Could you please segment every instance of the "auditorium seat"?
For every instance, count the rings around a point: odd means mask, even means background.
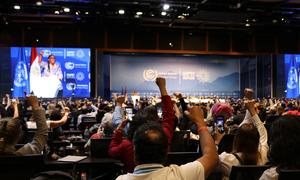
[[[79,130],[83,131],[86,127],[90,128],[91,127],[95,124],[97,123],[96,118],[94,117],[82,117],[81,122],[78,126]]]
[[[190,131],[185,131],[181,130],[183,131],[175,131],[173,134],[172,143],[171,141],[170,151],[173,152],[187,152],[189,148]]]
[[[240,166],[232,166],[230,177],[229,179],[232,180],[255,180],[259,179],[259,178],[263,173],[266,169],[270,168],[270,166],[266,165],[261,166],[253,165],[242,165]]]
[[[26,155],[24,156],[1,156],[0,159],[0,179],[10,179],[27,180],[34,176],[34,174],[35,174],[41,171],[44,166],[44,156],[42,155]]]
[[[90,153],[91,157],[106,158],[110,157],[109,156],[108,153],[109,147],[111,140],[111,138],[103,138],[99,139],[91,139],[91,144]]]
[[[300,176],[300,170],[279,170],[279,178],[277,179],[282,180],[286,180],[295,179],[296,177],[299,178]]]

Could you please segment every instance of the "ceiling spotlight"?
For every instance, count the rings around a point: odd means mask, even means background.
[[[274,23],[274,24],[278,22],[275,18],[274,20],[273,18],[272,23]]]
[[[201,4],[205,4],[208,0],[202,0],[201,3]]]
[[[16,10],[20,10],[21,8],[21,6],[19,5],[15,5],[12,7]]]
[[[81,13],[78,11],[76,11],[75,14],[78,15]]]
[[[41,1],[37,1],[36,4],[37,6],[41,6],[42,4],[42,2]]]
[[[190,9],[190,6],[187,6],[187,9]]]
[[[152,17],[156,16],[152,13],[151,16]]]
[[[125,14],[125,10],[121,9],[117,12],[121,15]]]
[[[143,15],[143,12],[139,12],[141,11],[137,12],[136,11],[136,15],[141,16],[139,15]]]
[[[172,42],[169,42],[169,46],[172,47],[174,46]]]
[[[168,4],[164,4],[163,7],[164,10],[168,10],[170,7],[170,5]]]
[[[56,15],[60,14],[58,10],[57,10],[53,13],[56,14],[58,14]]]
[[[189,16],[189,13],[182,13],[182,16]]]
[[[185,19],[185,16],[180,15],[179,14],[178,19],[183,19],[181,20]]]
[[[246,23],[245,25],[246,27],[250,27],[250,23]]]
[[[284,21],[286,19],[282,18],[281,17],[281,21]]]
[[[70,12],[70,8],[65,7],[63,10],[63,11],[67,13]]]
[[[246,19],[246,22],[249,22],[249,19]]]
[[[167,13],[164,11],[162,12],[161,13],[162,16],[166,16]]]
[[[89,12],[87,11],[86,10],[85,15],[89,15]]]

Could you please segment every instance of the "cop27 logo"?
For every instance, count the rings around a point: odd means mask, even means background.
[[[159,73],[155,70],[151,69],[146,69],[145,71],[144,69],[143,76],[144,80],[147,81],[153,81],[157,78],[158,74]]]
[[[68,70],[70,70],[74,69],[75,65],[73,62],[66,62],[65,64],[65,68]]]
[[[74,83],[68,83],[67,82],[66,87],[69,91],[75,90],[76,88],[76,84]]]

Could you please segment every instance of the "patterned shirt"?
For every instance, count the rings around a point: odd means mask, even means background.
[[[53,64],[55,65],[48,64],[48,62],[41,62],[40,64],[42,77],[57,76],[61,81],[63,76],[62,73],[61,66],[57,63]]]

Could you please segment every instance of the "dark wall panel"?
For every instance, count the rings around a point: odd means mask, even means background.
[[[204,51],[205,49],[205,35],[206,35],[205,31],[200,31],[196,32],[185,32],[184,34],[183,45],[183,49],[186,50],[199,50]]]
[[[22,33],[23,29],[22,27],[7,26],[9,27],[0,27],[0,44],[3,46],[22,46],[23,41],[22,37],[23,31]]]
[[[159,33],[159,49],[166,50],[179,50],[181,47],[181,32],[172,30],[174,31],[169,30],[171,31],[163,31]]]
[[[75,28],[69,27],[65,27],[67,28],[61,27],[63,28],[54,28],[53,31],[53,40],[52,38],[53,43],[53,47],[77,47],[78,45],[78,30]]]
[[[275,52],[275,41],[274,36],[273,36],[270,34],[258,34],[257,36],[256,34],[255,43],[256,51],[259,52]]]
[[[157,32],[150,29],[144,29],[142,30],[138,30],[134,31],[133,44],[133,48],[136,49],[156,49],[156,40]]]
[[[280,34],[279,33],[278,40],[278,49],[279,53],[296,53],[297,51],[298,38],[298,34],[294,32],[284,32]]]
[[[229,32],[225,30],[213,30],[208,32],[208,50],[213,51],[229,51],[230,49],[230,32]]]
[[[246,31],[233,31],[232,34],[232,51],[241,52],[247,52],[251,51],[251,47],[252,37],[251,33],[250,33]]]
[[[127,29],[117,28],[113,28],[115,29],[109,29],[108,32],[108,48],[120,48],[129,49],[131,46],[131,31]]]
[[[24,29],[24,41],[26,46],[48,46],[50,41],[50,31],[47,30],[43,28],[32,27],[28,27]]]
[[[99,27],[95,28],[82,28],[80,32],[80,46],[83,47],[90,47],[97,48],[95,47],[102,48],[104,47],[104,32],[103,28]]]

